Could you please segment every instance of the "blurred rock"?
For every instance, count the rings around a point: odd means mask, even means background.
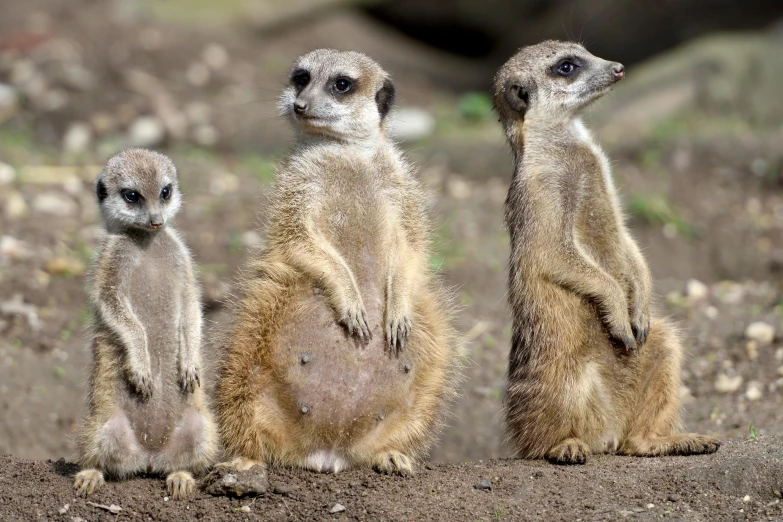
[[[705,317],[706,317],[711,320],[712,320],[716,319],[719,315],[719,311],[717,307],[713,306],[707,306],[704,311]]]
[[[763,384],[759,381],[750,381],[747,386],[745,397],[749,400],[753,401],[761,399],[763,395]]]
[[[9,219],[18,219],[26,216],[29,212],[29,208],[23,197],[19,192],[8,189],[3,189],[7,191],[4,198],[5,214]]]
[[[33,254],[24,242],[12,236],[5,235],[0,238],[0,261],[7,261],[22,260],[28,258]]]
[[[691,279],[687,282],[686,289],[686,295],[689,301],[694,302],[702,300],[708,297],[709,293],[708,287],[703,283],[695,279]]]
[[[715,390],[720,393],[733,393],[740,389],[743,379],[741,375],[729,376],[725,374],[719,374],[715,382]]]
[[[16,178],[16,172],[14,168],[10,165],[6,163],[0,162],[0,185],[5,185],[13,183]]]
[[[229,58],[228,52],[226,50],[221,44],[213,43],[205,47],[204,51],[202,53],[202,57],[205,63],[212,69],[216,71],[223,69],[227,65]]]
[[[250,249],[257,249],[262,247],[264,242],[261,236],[256,230],[250,230],[243,233],[241,238],[243,247]]]
[[[392,111],[388,124],[388,128],[391,135],[394,139],[402,141],[411,140],[419,140],[430,136],[434,132],[436,123],[434,117],[428,112],[422,109],[410,107],[402,107]]]
[[[0,123],[14,115],[18,109],[18,97],[17,90],[9,84],[0,83]]]
[[[17,293],[9,300],[0,302],[0,313],[4,315],[19,315],[25,317],[31,329],[37,331],[41,329],[41,323],[38,314],[38,308],[31,304],[25,304],[22,295]]]
[[[143,147],[152,147],[161,143],[165,137],[165,129],[163,124],[158,118],[146,116],[136,119],[129,129],[129,141],[132,146]]]
[[[759,356],[759,342],[755,340],[751,340],[746,343],[746,350],[749,360],[757,360]]]
[[[69,125],[63,137],[63,150],[68,153],[78,154],[84,152],[89,148],[92,141],[92,130],[90,124],[83,122],[74,122]]]
[[[749,324],[745,331],[745,337],[751,340],[758,342],[761,346],[765,346],[771,344],[774,339],[775,334],[775,330],[773,326],[763,321],[757,321]]]
[[[61,217],[70,216],[76,213],[77,209],[77,205],[70,197],[63,193],[59,192],[46,192],[37,195],[33,201],[32,207],[36,211],[43,213]]]

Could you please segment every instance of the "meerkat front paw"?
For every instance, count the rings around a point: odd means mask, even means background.
[[[133,370],[129,371],[128,379],[139,395],[145,400],[150,398],[152,394],[152,379],[151,372],[148,368],[143,370]]]
[[[631,323],[627,319],[622,322],[614,322],[609,324],[609,332],[611,337],[623,345],[626,352],[636,354],[638,346]]]
[[[97,469],[88,469],[79,472],[75,477],[73,488],[78,496],[86,497],[86,496],[91,495],[105,484],[105,480],[101,471]]]
[[[166,481],[167,491],[172,498],[176,500],[193,498],[196,484],[194,478],[189,472],[183,471],[179,471],[170,474],[167,476]]]
[[[191,366],[181,371],[181,378],[180,383],[184,391],[188,393],[193,393],[197,387],[201,387],[200,386],[199,368],[195,366]]]
[[[410,318],[405,314],[390,313],[387,321],[386,330],[386,337],[387,343],[390,349],[398,353],[402,351],[409,337],[412,326]]]
[[[346,326],[350,335],[354,334],[355,331],[361,340],[371,339],[371,332],[368,323],[366,311],[360,300],[352,305],[349,305],[343,314],[340,322]]]

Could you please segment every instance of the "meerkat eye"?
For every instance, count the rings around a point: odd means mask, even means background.
[[[161,198],[165,200],[169,199],[171,195],[171,185],[168,185],[162,189],[161,194]]]
[[[300,88],[304,88],[309,84],[310,80],[310,76],[309,72],[300,69],[294,72],[292,76],[292,83],[296,86]]]
[[[352,82],[349,80],[344,78],[340,78],[335,81],[334,87],[333,87],[336,92],[343,94],[348,93],[352,88]]]
[[[130,203],[137,203],[140,201],[141,197],[139,193],[132,190],[126,189],[121,191],[121,193],[126,201]]]
[[[573,73],[580,66],[576,64],[569,60],[562,60],[556,67],[556,72],[564,76],[567,76]]]

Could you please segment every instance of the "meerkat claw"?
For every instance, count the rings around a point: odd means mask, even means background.
[[[78,472],[75,478],[73,488],[78,496],[85,497],[91,495],[105,484],[105,480],[101,471],[96,469],[89,469]]]
[[[193,393],[195,391],[196,387],[200,387],[199,368],[194,366],[187,369],[184,372],[181,379],[181,385],[184,391],[189,393]]]
[[[131,372],[129,379],[131,383],[139,395],[145,400],[149,399],[152,394],[152,378],[148,371],[140,374],[136,372]]]

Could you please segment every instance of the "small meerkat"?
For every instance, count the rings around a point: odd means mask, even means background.
[[[594,57],[579,44],[549,41],[522,49],[499,70],[494,82],[494,101],[514,157],[515,168],[506,204],[506,221],[511,237],[509,300],[514,319],[505,405],[509,439],[519,457],[545,458],[557,463],[584,463],[591,453],[616,453],[639,456],[710,453],[718,449],[720,441],[710,436],[680,432],[680,370],[682,348],[674,327],[665,319],[651,318],[652,279],[647,264],[627,228],[613,183],[608,159],[582,123],[579,113],[625,76],[623,65]]]
[[[456,380],[455,335],[451,326],[448,300],[428,267],[430,230],[423,192],[411,168],[386,133],[385,122],[396,93],[390,77],[375,61],[360,53],[321,49],[299,57],[279,101],[282,114],[291,120],[297,134],[297,145],[278,170],[270,211],[266,248],[251,264],[247,275],[238,283],[244,294],[235,307],[236,324],[227,341],[228,351],[217,382],[216,405],[222,439],[237,469],[272,463],[332,473],[355,466],[370,466],[384,472],[408,475],[433,440]]]
[[[194,494],[195,484],[192,474],[203,471],[211,464],[217,449],[217,432],[201,386],[201,360],[202,318],[199,289],[189,251],[176,231],[167,224],[181,206],[177,169],[168,156],[142,149],[127,149],[111,157],[96,182],[96,194],[107,233],[98,250],[89,287],[89,297],[94,312],[90,341],[92,352],[92,366],[88,394],[88,416],[77,438],[81,470],[75,477],[74,488],[82,495],[90,495],[104,484],[104,474],[123,479],[138,472],[165,474],[168,491],[175,498],[186,498]]]

